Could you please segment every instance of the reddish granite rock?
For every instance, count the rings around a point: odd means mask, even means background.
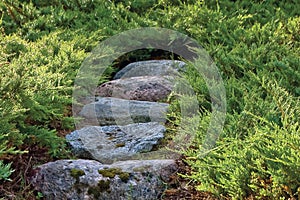
[[[96,96],[107,97],[113,97],[131,100],[150,101],[154,102],[155,101],[159,101],[167,98],[170,93],[171,93],[173,86],[172,82],[170,81],[170,77],[150,76],[142,76],[140,77],[135,77],[115,80],[107,82],[101,85],[97,88],[95,92]]]

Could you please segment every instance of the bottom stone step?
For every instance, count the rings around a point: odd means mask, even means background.
[[[35,173],[31,180],[36,190],[40,191],[47,200],[59,199],[72,200],[86,200],[90,199],[105,200],[125,200],[129,199],[140,200],[156,200],[160,197],[165,188],[164,182],[167,182],[170,176],[174,173],[176,173],[177,166],[174,160],[132,160],[117,162],[111,165],[105,165],[95,161],[78,159],[80,160],[59,160],[54,162],[50,162],[42,165],[37,168]]]
[[[148,152],[152,150],[153,146],[157,144],[164,136],[165,131],[166,131],[165,127],[157,122],[150,122],[148,123],[139,123],[122,126],[113,125],[111,126],[96,126],[86,127],[75,131],[67,135],[66,139],[75,155],[80,158],[85,158],[97,160],[103,163],[111,163],[117,160],[125,160],[136,154],[141,153]]]

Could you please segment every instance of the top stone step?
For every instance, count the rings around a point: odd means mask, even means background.
[[[178,75],[178,71],[182,70],[185,64],[184,62],[176,60],[151,60],[147,61],[142,61],[131,63],[125,67],[116,74],[113,79],[128,78],[132,77],[145,76],[167,76]]]

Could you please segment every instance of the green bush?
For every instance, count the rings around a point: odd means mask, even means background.
[[[1,47],[0,74],[2,75],[0,83],[0,106],[1,114],[0,127],[1,149],[3,148],[0,158],[5,159],[7,154],[16,153],[24,153],[17,150],[25,145],[37,145],[47,147],[52,156],[57,157],[65,154],[65,144],[63,139],[57,136],[56,129],[73,129],[73,120],[69,113],[69,108],[71,104],[72,86],[76,73],[86,54],[81,48],[74,49],[74,42],[63,41],[58,37],[59,31],[39,40],[34,43],[26,41],[15,34],[12,34],[5,37],[1,36]],[[1,168],[8,174],[9,165],[1,165]]]
[[[262,81],[261,87],[266,90],[267,95],[272,101],[266,102],[262,105],[264,113],[253,114],[253,112],[257,109],[256,104],[262,103],[257,101],[257,91],[253,91],[247,98],[248,106],[239,114],[230,115],[224,131],[226,133],[220,139],[216,148],[205,157],[200,157],[201,149],[194,151],[190,151],[187,155],[195,159],[188,163],[193,167],[195,171],[191,178],[200,182],[198,189],[206,191],[210,191],[220,195],[228,194],[232,197],[237,198],[245,197],[254,194],[259,198],[266,197],[273,199],[278,199],[282,197],[290,198],[298,194],[300,184],[300,180],[296,175],[300,169],[300,163],[298,158],[300,137],[299,132],[300,128],[298,119],[300,115],[299,104],[299,98],[295,98],[275,83],[265,82]]]
[[[95,19],[111,13],[108,9],[115,9],[114,5],[105,3],[93,8],[90,3],[95,4],[91,1],[78,2],[80,6],[72,3],[72,1],[56,1],[44,4],[43,1],[5,1],[0,2],[1,29],[0,42],[1,46],[0,53],[0,109],[1,113],[0,128],[0,134],[1,146],[0,159],[7,160],[8,154],[27,153],[19,150],[25,147],[35,145],[48,148],[49,154],[54,157],[64,156],[66,151],[64,139],[57,135],[58,130],[72,130],[74,125],[73,119],[71,115],[72,92],[74,80],[78,70],[87,54],[97,44],[98,40],[105,38],[110,30],[101,29],[101,25],[113,24],[113,19],[109,19],[104,23],[96,23]],[[13,169],[10,169],[10,165],[1,164],[0,168],[1,174],[1,179],[7,180]],[[91,14],[91,9],[95,9],[97,15]],[[94,20],[94,24],[85,22]]]
[[[11,169],[11,164],[8,164],[6,165],[2,163],[4,162],[0,161],[0,181],[3,180],[11,180],[8,178],[14,170]]]
[[[276,1],[240,0],[236,1],[226,0],[203,1],[189,0],[113,1],[91,0],[57,0],[48,2],[41,0],[22,0],[18,1],[2,0],[0,4],[0,76],[0,158],[4,159],[8,154],[23,153],[19,148],[23,145],[34,144],[47,147],[52,156],[59,157],[64,153],[64,140],[57,136],[57,129],[72,129],[73,120],[70,114],[72,88],[76,74],[82,62],[88,54],[98,43],[113,35],[132,28],[153,26],[174,29],[196,39],[209,53],[215,61],[226,84],[227,100],[227,116],[223,133],[220,137],[215,148],[208,152],[205,157],[201,157],[203,139],[209,124],[211,110],[209,92],[202,78],[198,76],[194,69],[188,68],[185,74],[186,79],[194,89],[200,104],[199,119],[192,119],[191,124],[200,121],[197,130],[187,128],[183,133],[197,132],[193,147],[183,152],[187,157],[193,173],[186,177],[199,185],[197,189],[215,193],[222,197],[232,197],[238,199],[253,195],[259,198],[280,199],[299,198],[300,179],[295,175],[300,173],[299,153],[299,131],[300,62],[299,58],[300,42],[300,4],[295,0]],[[180,113],[179,102],[175,100],[171,106],[170,123],[176,125],[180,124]],[[8,180],[12,170],[10,165],[0,161],[0,180]],[[148,59],[151,53],[150,49],[141,51],[136,57]],[[111,67],[103,77],[99,77],[99,83],[109,79],[114,70]]]
[[[299,67],[300,62],[298,54],[300,45],[298,38],[299,26],[299,17],[294,14],[299,12],[299,4],[290,7],[288,2],[280,3],[280,7],[274,2],[252,2],[248,4],[244,1],[223,1],[213,4],[210,0],[201,3],[191,4],[185,4],[178,7],[171,6],[163,9],[171,14],[163,18],[164,11],[158,13],[161,24],[168,25],[167,21],[174,21],[173,27],[194,37],[210,52],[221,72],[226,84],[227,100],[227,115],[223,134],[218,140],[216,148],[211,150],[204,158],[201,146],[209,124],[209,117],[210,109],[209,105],[210,97],[202,79],[195,76],[195,71],[187,72],[186,77],[196,92],[202,109],[198,130],[184,130],[188,133],[192,131],[196,132],[197,136],[192,148],[184,152],[194,173],[190,176],[184,176],[200,184],[196,189],[213,192],[221,197],[229,196],[236,199],[252,196],[259,198],[280,199],[294,198],[299,196],[300,181],[293,175],[299,173],[300,164],[298,157],[300,152],[299,146]],[[176,111],[173,117],[175,124],[179,124],[176,112],[178,103],[174,101],[172,109]],[[260,7],[265,13],[262,18]]]

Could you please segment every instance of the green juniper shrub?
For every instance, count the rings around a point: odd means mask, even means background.
[[[298,132],[300,127],[298,121],[300,113],[299,106],[299,99],[292,96],[287,92],[276,84],[268,82],[261,86],[268,90],[268,96],[274,100],[269,107],[265,107],[266,112],[270,113],[278,113],[280,122],[266,119],[263,114],[258,115],[254,114],[247,108],[240,114],[230,120],[227,124],[224,131],[228,135],[220,137],[217,148],[205,157],[198,157],[200,151],[188,152],[188,155],[197,158],[196,161],[188,161],[195,170],[191,178],[197,180],[201,183],[197,188],[201,190],[208,190],[218,194],[228,194],[234,198],[239,198],[254,194],[259,198],[266,197],[273,199],[278,199],[282,197],[290,198],[296,195],[300,185],[300,179],[293,175],[298,172],[300,164],[297,158],[299,151],[298,145],[300,140]],[[247,137],[239,137],[230,134],[232,128],[245,125],[244,123],[236,124],[235,120],[241,120],[243,114],[252,119],[251,129],[246,130]],[[255,99],[250,99],[247,101],[255,101]],[[285,105],[284,110],[281,105]]]
[[[191,124],[197,123],[198,127],[191,126],[181,131],[185,134],[196,133],[192,148],[182,151],[192,169],[192,175],[184,177],[198,184],[197,190],[213,192],[221,197],[229,196],[235,199],[241,199],[248,196],[259,198],[278,199],[299,198],[300,181],[297,175],[300,169],[299,156],[299,131],[300,62],[299,58],[300,6],[297,0],[243,1],[220,0],[209,1],[183,0],[177,1],[161,0],[145,1],[141,0],[127,1],[116,1],[89,0],[85,1],[57,0],[48,2],[40,0],[26,0],[18,1],[2,0],[0,4],[0,116],[0,159],[6,158],[9,154],[24,153],[18,149],[22,144],[29,143],[47,147],[52,156],[61,157],[65,151],[65,141],[57,136],[57,129],[73,129],[73,124],[70,112],[72,89],[76,75],[83,61],[97,44],[113,35],[135,28],[146,27],[160,27],[169,28],[185,34],[197,40],[211,56],[219,69],[225,84],[227,99],[227,114],[223,133],[217,142],[216,147],[202,156],[202,146],[210,120],[210,95],[204,81],[193,68],[188,68],[184,76],[194,91],[199,102],[199,116],[189,120]],[[180,101],[175,98],[177,94],[175,90],[169,99],[171,103],[169,118],[173,132],[180,125]],[[8,163],[0,162],[0,181],[7,181],[13,170]],[[105,191],[109,191],[109,182],[103,181],[95,188],[90,188],[89,193],[98,196]],[[99,77],[98,84],[110,79],[115,70],[110,66],[103,76]],[[136,55],[140,59],[151,59],[151,51],[146,50]]]

